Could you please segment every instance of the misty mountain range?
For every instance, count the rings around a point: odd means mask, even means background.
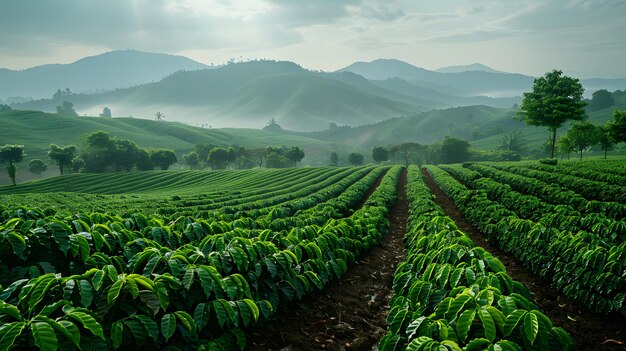
[[[125,50],[85,58],[69,65],[46,65],[20,71],[0,70],[0,99],[15,96],[50,97],[58,89],[70,88],[76,94],[56,99],[44,99],[12,104],[15,109],[33,109],[53,112],[64,100],[71,101],[79,114],[98,115],[106,105],[111,108],[114,116],[133,116],[151,119],[157,110],[165,113],[166,119],[222,127],[263,127],[271,117],[286,129],[302,131],[326,130],[330,124],[353,126],[376,123],[395,117],[411,115],[421,112],[458,106],[484,105],[494,107],[510,107],[521,100],[521,93],[531,90],[534,77],[497,71],[480,64],[442,68],[436,71],[423,69],[398,60],[381,59],[370,62],[358,62],[335,72],[316,72],[307,70],[292,62],[255,61],[210,67],[184,57]],[[609,90],[626,89],[626,79],[586,79],[580,81],[589,92],[603,88]]]

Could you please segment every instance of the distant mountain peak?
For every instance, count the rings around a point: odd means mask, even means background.
[[[478,63],[474,63],[467,65],[449,66],[440,68],[434,71],[442,73],[456,73],[470,71],[480,71],[492,73],[506,73],[501,71],[495,70],[485,65]]]

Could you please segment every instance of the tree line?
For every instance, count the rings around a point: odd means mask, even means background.
[[[146,171],[155,169],[166,170],[178,161],[176,153],[172,149],[154,148],[141,148],[132,141],[110,136],[107,132],[98,131],[83,136],[83,142],[80,150],[74,145],[59,146],[52,143],[47,155],[57,166],[61,175],[68,172],[77,173],[82,171],[95,173],[121,171]],[[304,158],[305,154],[303,150],[296,146],[286,146],[249,149],[237,146],[223,147],[210,144],[198,144],[194,150],[183,155],[183,159],[190,169],[203,169],[209,167],[216,170],[228,168],[247,169],[256,167],[277,168],[295,167]],[[7,172],[14,186],[16,182],[17,168],[15,164],[24,161],[24,145],[6,145],[0,148],[0,163],[8,163]],[[32,159],[28,164],[28,170],[34,174],[39,176],[48,169],[48,165],[42,159]]]

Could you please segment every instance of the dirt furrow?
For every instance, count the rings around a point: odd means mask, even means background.
[[[530,272],[511,255],[502,251],[495,245],[490,244],[482,233],[476,228],[466,221],[454,203],[437,185],[426,170],[422,168],[422,173],[428,187],[435,196],[436,203],[443,208],[445,214],[454,220],[459,228],[471,238],[475,245],[483,247],[504,264],[509,275],[529,288],[533,296],[534,301],[542,312],[549,316],[555,325],[563,327],[572,335],[579,350],[626,350],[624,342],[626,334],[626,326],[624,318],[615,314],[607,316],[589,312],[573,301],[564,297],[554,288],[550,286],[550,282]]]
[[[360,260],[351,265],[346,273],[341,279],[332,281],[322,290],[308,295],[301,301],[282,306],[277,315],[267,324],[250,332],[248,336],[248,349],[253,351],[266,350],[371,350],[385,333],[393,276],[397,264],[405,258],[402,240],[405,233],[408,213],[408,206],[405,189],[407,177],[406,168],[402,173],[397,186],[398,199],[390,213],[390,230],[379,245],[363,255]]]

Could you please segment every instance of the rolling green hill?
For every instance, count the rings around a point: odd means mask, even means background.
[[[26,169],[26,164],[30,159],[39,158],[49,163],[47,152],[51,143],[62,145],[81,145],[81,136],[99,130],[105,131],[113,136],[134,141],[139,147],[168,148],[173,149],[180,155],[193,149],[197,143],[210,143],[218,145],[238,145],[251,148],[273,145],[297,145],[303,148],[310,159],[317,153],[324,152],[330,147],[330,143],[304,136],[272,132],[256,129],[206,129],[175,122],[159,122],[150,120],[130,118],[68,117],[36,111],[18,111],[0,112],[0,144],[24,144],[26,156],[24,161],[19,163],[18,182],[33,177]],[[0,185],[9,182],[3,168],[0,174]],[[58,169],[51,165],[47,174],[58,174]]]
[[[151,118],[156,111],[161,111],[172,120],[206,124],[222,127],[246,127],[259,128],[265,125],[270,118],[276,119],[285,129],[307,131],[324,129],[332,122],[342,125],[358,125],[377,122],[390,118],[428,110],[417,103],[411,104],[391,97],[399,94],[389,91],[386,97],[376,95],[334,78],[331,74],[312,72],[290,62],[257,61],[227,65],[221,68],[176,73],[157,82],[95,95],[74,95],[55,100],[41,100],[14,105],[18,108],[52,111],[65,100],[72,102],[78,114],[98,115],[106,105],[111,108],[114,116],[130,115]],[[384,89],[370,86],[378,91]]]

